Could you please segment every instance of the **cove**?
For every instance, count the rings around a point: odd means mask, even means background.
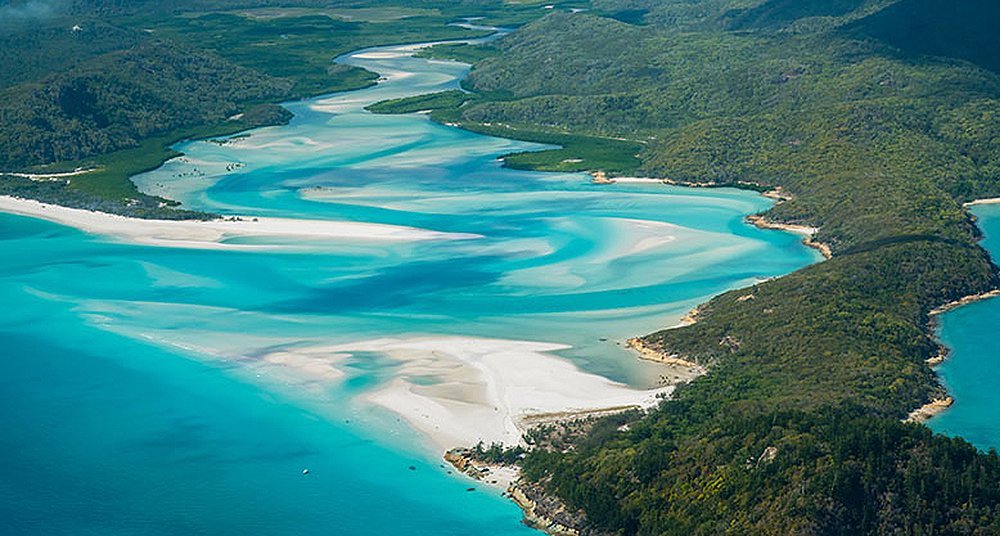
[[[524,172],[502,168],[498,156],[542,146],[474,134],[433,123],[424,115],[379,116],[363,109],[380,100],[456,88],[468,65],[413,58],[417,45],[360,50],[337,60],[377,71],[384,79],[373,88],[291,103],[292,123],[230,138],[179,144],[184,156],[134,180],[142,191],[180,200],[186,207],[230,214],[403,226],[442,234],[442,239],[381,241],[360,236],[341,240],[287,238],[275,249],[253,236],[226,236],[221,242],[243,249],[198,249],[135,244],[31,218],[0,214],[0,293],[6,306],[0,312],[0,516],[13,534],[528,534],[516,507],[495,491],[452,474],[440,462],[440,442],[469,432],[468,428],[447,429],[456,406],[474,406],[485,419],[515,399],[541,409],[581,393],[518,392],[518,382],[505,378],[505,363],[545,363],[538,373],[556,391],[563,380],[616,393],[657,387],[664,368],[640,361],[621,347],[621,340],[675,323],[690,308],[718,293],[790,272],[819,259],[795,235],[749,227],[743,217],[768,208],[770,201],[756,194],[726,189],[687,189],[654,183],[593,185],[585,175]]]
[[[1000,405],[1000,393],[996,388],[1000,383],[1000,341],[997,335],[997,327],[1000,323],[1000,300],[989,299],[971,303],[944,313],[939,318],[939,335],[944,345],[951,350],[937,371],[954,402],[950,408],[926,423],[937,432],[962,437],[982,450],[1000,448],[1000,423],[995,412]],[[985,236],[981,245],[996,259],[1000,252],[1000,205],[986,204],[971,207],[978,220],[977,224]]]

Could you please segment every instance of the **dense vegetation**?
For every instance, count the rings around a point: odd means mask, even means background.
[[[589,437],[568,450],[534,450],[525,461],[526,474],[587,514],[596,527],[626,534],[809,533],[987,534],[1000,530],[999,459],[959,440],[932,435],[925,427],[900,422],[911,410],[944,394],[926,360],[940,351],[928,327],[928,311],[943,303],[998,287],[997,269],[977,243],[977,231],[961,202],[1000,194],[1000,78],[994,72],[1000,38],[985,26],[998,15],[995,3],[919,0],[755,1],[605,0],[588,13],[557,12],[502,39],[489,51],[469,51],[468,58],[479,58],[465,87],[473,93],[386,103],[382,111],[404,111],[418,103],[439,119],[527,140],[544,131],[552,143],[579,137],[617,141],[618,157],[604,155],[605,167],[588,160],[588,148],[572,146],[506,161],[552,170],[574,160],[587,169],[655,176],[696,183],[779,187],[788,198],[765,214],[770,220],[821,227],[817,239],[829,245],[835,257],[791,275],[719,296],[702,307],[696,324],[645,336],[645,345],[710,366],[711,372],[677,391],[674,400],[623,432]],[[463,57],[454,49],[431,52]]]
[[[526,476],[549,479],[548,486],[573,504],[582,505],[597,527],[630,534],[956,534],[995,533],[998,528],[1000,458],[994,453],[985,455],[961,440],[935,436],[923,426],[867,417],[866,411],[851,407],[826,407],[814,412],[772,408],[755,413],[704,416],[684,400],[673,402],[595,449],[559,454],[535,450],[524,465]]]
[[[279,98],[287,94],[290,84],[225,62],[209,54],[195,51],[164,41],[152,40],[122,51],[106,54],[72,69],[42,79],[36,84],[22,84],[6,89],[0,97],[3,108],[0,114],[0,167],[5,168],[71,160],[137,146],[143,139],[179,129],[222,122],[242,111],[245,104]]]

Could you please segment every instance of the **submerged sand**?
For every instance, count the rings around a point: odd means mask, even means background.
[[[569,348],[562,344],[456,336],[432,336],[405,338],[385,338],[338,345],[294,350],[320,360],[324,356],[337,356],[338,362],[346,353],[373,352],[383,354],[399,363],[392,380],[362,396],[364,400],[400,415],[414,428],[426,435],[434,446],[442,451],[479,442],[512,445],[523,444],[522,435],[529,425],[558,416],[563,418],[611,409],[650,408],[673,390],[672,385],[649,389],[637,389],[582,370],[572,363],[551,353]]]

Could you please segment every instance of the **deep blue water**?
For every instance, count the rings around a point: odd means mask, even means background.
[[[518,510],[498,493],[446,472],[434,447],[399,416],[364,399],[402,374],[399,356],[363,351],[324,354],[323,348],[388,337],[404,340],[450,336],[560,344],[570,347],[556,354],[578,366],[581,374],[597,374],[641,389],[652,386],[661,370],[626,353],[616,342],[676,322],[688,309],[719,292],[792,271],[818,259],[793,235],[747,227],[744,216],[767,208],[769,201],[752,193],[729,190],[693,190],[653,184],[591,185],[583,175],[531,173],[502,169],[497,156],[539,146],[473,134],[433,123],[423,115],[374,116],[362,106],[382,99],[454,88],[468,66],[410,58],[408,46],[358,52],[343,59],[389,77],[375,88],[289,104],[296,117],[289,126],[261,129],[227,144],[203,142],[180,144],[185,156],[135,180],[141,189],[180,200],[188,207],[233,214],[358,221],[480,236],[476,238],[387,242],[367,239],[289,242],[291,249],[216,250],[134,245],[35,219],[0,214],[0,452],[0,524],[8,534],[524,534]],[[232,237],[229,244],[264,244],[254,237]],[[413,383],[439,384],[441,378],[417,375]]]
[[[981,449],[1000,448],[1000,419],[997,414],[1000,403],[1000,325],[1000,300],[994,298],[966,305],[948,312],[940,316],[940,338],[951,351],[948,358],[936,369],[955,401],[951,408],[927,423],[935,431],[963,437]],[[985,236],[982,245],[996,259],[1000,254],[1000,205],[978,205],[972,210],[979,219],[978,224]]]

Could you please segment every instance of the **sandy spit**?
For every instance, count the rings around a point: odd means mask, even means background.
[[[478,238],[478,235],[440,232],[409,227],[348,221],[313,220],[243,216],[205,221],[193,220],[156,220],[132,218],[107,213],[71,208],[7,196],[0,196],[0,212],[4,212],[43,219],[82,230],[89,233],[108,236],[121,241],[148,245],[200,249],[239,249],[244,250],[286,248],[295,247],[287,239],[396,242]],[[255,244],[240,244],[226,243],[227,239],[245,237],[257,239]]]

